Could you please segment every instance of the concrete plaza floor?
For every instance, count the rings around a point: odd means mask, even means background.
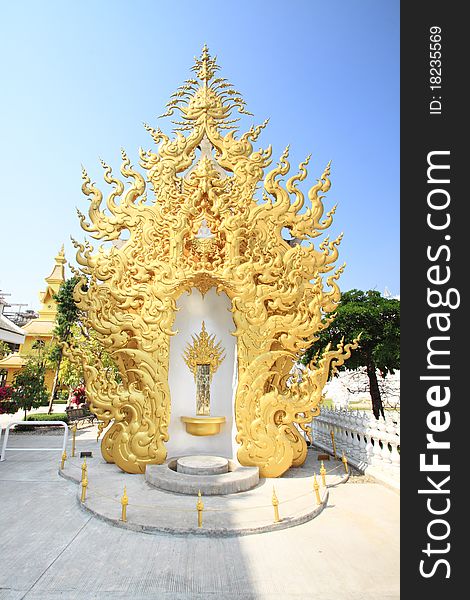
[[[85,512],[77,503],[77,485],[59,476],[60,451],[19,452],[11,449],[0,466],[0,600],[56,600],[134,599],[191,600],[319,599],[326,600],[390,600],[399,598],[399,494],[379,484],[352,476],[348,483],[331,488],[327,508],[314,520],[288,529],[240,537],[175,536],[158,533],[148,534],[115,527]],[[61,438],[57,436],[23,434],[11,437],[11,446],[61,447]],[[96,428],[88,428],[77,435],[77,448],[89,446],[96,437]]]

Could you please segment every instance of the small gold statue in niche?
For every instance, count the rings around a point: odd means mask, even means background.
[[[224,351],[219,342],[215,343],[215,335],[209,335],[206,330],[204,321],[203,320],[200,334],[192,335],[193,344],[188,344],[184,352],[183,357],[187,365],[193,374],[196,384],[196,415],[201,415],[206,416],[210,415],[210,385],[213,375],[225,358]]]

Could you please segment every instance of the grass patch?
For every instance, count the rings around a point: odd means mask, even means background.
[[[64,423],[68,423],[68,417],[66,413],[54,413],[50,414],[44,413],[39,413],[27,416],[25,424],[19,424],[15,426],[15,431],[33,431],[37,429],[36,425],[26,425],[27,421],[45,421],[43,422],[52,421],[63,421]],[[56,427],[56,425],[51,425],[52,427]]]
[[[39,413],[27,416],[26,421],[61,421],[68,422],[68,417],[66,413],[54,413],[50,414],[46,413]]]

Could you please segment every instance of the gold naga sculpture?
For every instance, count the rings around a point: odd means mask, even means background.
[[[341,236],[334,240],[324,239],[316,249],[311,242],[331,225],[335,208],[324,214],[323,195],[330,189],[330,163],[308,193],[308,207],[299,185],[306,179],[309,157],[300,164],[298,172],[281,183],[290,170],[287,147],[276,166],[270,170],[272,147],[263,150],[252,147],[268,121],[237,137],[235,112],[249,114],[240,95],[226,79],[216,76],[219,67],[205,45],[200,58],[195,58],[194,77],[186,81],[173,96],[164,117],[178,113],[174,138],[145,124],[156,145],[156,150],[140,150],[140,166],[148,173],[146,178],[134,168],[123,150],[121,172],[128,185],[114,175],[110,167],[102,161],[105,183],[112,185],[103,208],[103,195],[83,169],[83,193],[90,198],[88,219],[79,211],[81,226],[93,239],[115,243],[108,248],[101,244],[96,254],[91,244],[74,242],[81,276],[73,295],[87,324],[117,364],[121,381],[107,378],[98,357],[91,362],[79,348],[69,348],[69,354],[83,363],[90,409],[99,417],[101,431],[111,423],[100,444],[105,460],[130,473],[144,473],[147,464],[165,462],[171,407],[168,379],[170,343],[178,296],[195,287],[204,295],[212,286],[230,298],[237,347],[238,379],[234,408],[239,463],[248,466],[258,466],[262,477],[276,477],[305,461],[307,448],[301,429],[310,435],[309,423],[319,414],[322,390],[330,368],[343,364],[358,343],[330,348],[295,381],[289,373],[300,355],[331,322],[341,295],[337,283],[344,266],[333,272]],[[254,197],[262,185],[262,200]],[[290,239],[283,239],[283,231],[289,231]]]

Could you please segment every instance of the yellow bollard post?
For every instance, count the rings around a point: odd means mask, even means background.
[[[278,498],[277,498],[274,486],[273,487],[272,500],[272,504],[274,508],[274,522],[276,523],[280,521],[279,512],[279,507],[278,509],[279,502]]]
[[[71,453],[72,457],[75,457],[76,441],[76,434],[77,428],[76,424],[74,424],[71,429],[72,433],[72,451]]]
[[[337,459],[336,447],[334,431],[332,430],[331,429],[330,434],[332,442],[332,446],[333,450],[334,458]]]
[[[82,487],[81,494],[81,501],[82,503],[85,502],[86,496],[86,492],[88,484],[88,480],[85,473],[85,478],[83,479],[81,483]]]
[[[124,486],[124,492],[122,497],[121,498],[122,511],[121,516],[121,520],[124,522],[128,521],[127,520],[127,512],[128,498],[126,488],[126,486]]]
[[[314,474],[314,478],[313,487],[315,493],[316,499],[318,505],[321,504],[321,499],[319,489],[319,485],[316,478],[316,474]]]
[[[66,459],[67,459],[66,451],[64,449],[64,452],[62,454],[60,468],[62,471],[64,468]]]
[[[81,467],[82,473],[82,475],[81,480],[83,481],[87,476],[87,468],[86,457],[84,457],[84,460]]]
[[[326,469],[325,469],[323,461],[321,461],[320,476],[321,474],[322,482],[323,486],[326,487]]]
[[[344,467],[346,475],[347,473],[348,475],[348,463],[347,458],[343,450],[342,456],[342,460]]]
[[[204,505],[202,501],[200,489],[198,492],[198,500],[196,506],[198,514],[198,528],[202,528],[202,514],[204,507]]]

